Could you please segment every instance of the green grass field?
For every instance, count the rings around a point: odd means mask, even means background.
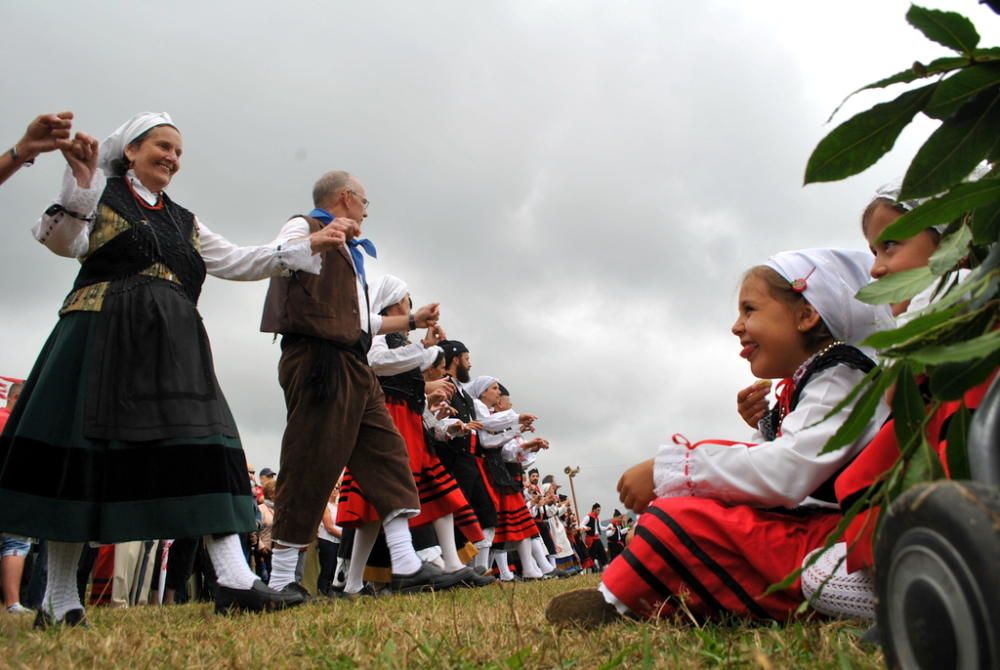
[[[681,619],[651,623],[622,622],[594,631],[551,628],[544,619],[543,610],[550,597],[567,590],[598,584],[596,575],[561,580],[498,585],[472,590],[350,601],[320,600],[290,611],[266,615],[217,616],[207,603],[163,608],[147,606],[126,610],[90,609],[90,629],[32,631],[31,618],[0,614],[0,634],[4,639],[0,667],[21,668],[258,668],[761,668],[881,668],[882,655],[856,642],[863,629],[859,623],[807,621],[783,625],[716,624],[699,626]]]

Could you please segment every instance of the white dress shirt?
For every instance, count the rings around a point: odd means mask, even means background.
[[[829,419],[823,420],[830,411],[848,395],[864,376],[863,372],[841,365],[815,372],[803,389],[797,407],[785,417],[781,425],[781,435],[767,443],[758,432],[748,442],[731,445],[704,443],[692,449],[680,444],[661,445],[654,461],[654,493],[659,497],[693,496],[711,498],[734,504],[747,504],[757,507],[779,507],[793,508],[805,504],[821,504],[808,496],[834,474],[872,439],[888,415],[888,409],[882,401],[865,432],[853,444],[831,453],[820,454],[826,443],[847,418],[854,404]]]

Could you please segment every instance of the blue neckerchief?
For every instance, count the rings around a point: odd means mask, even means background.
[[[377,253],[375,245],[369,239],[363,238],[356,238],[347,241],[348,249],[353,259],[357,273],[366,291],[368,287],[364,267],[364,259],[362,254],[358,247],[361,247],[367,254],[373,258],[377,258]],[[318,219],[325,225],[331,222],[335,217],[323,208],[314,208],[309,214],[310,217]]]

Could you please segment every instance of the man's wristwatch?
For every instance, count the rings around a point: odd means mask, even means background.
[[[8,151],[11,157],[15,163],[21,161],[21,157],[17,150],[16,144]],[[34,162],[34,158],[22,161],[22,166],[31,166]]]
[[[408,319],[408,331],[412,331],[417,329],[416,319],[413,313],[410,313]]]

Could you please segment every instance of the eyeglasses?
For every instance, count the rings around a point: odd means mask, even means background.
[[[367,211],[369,204],[369,200],[360,196],[355,190],[351,189],[347,189],[347,193],[348,192],[358,198],[361,202],[365,210]]]

